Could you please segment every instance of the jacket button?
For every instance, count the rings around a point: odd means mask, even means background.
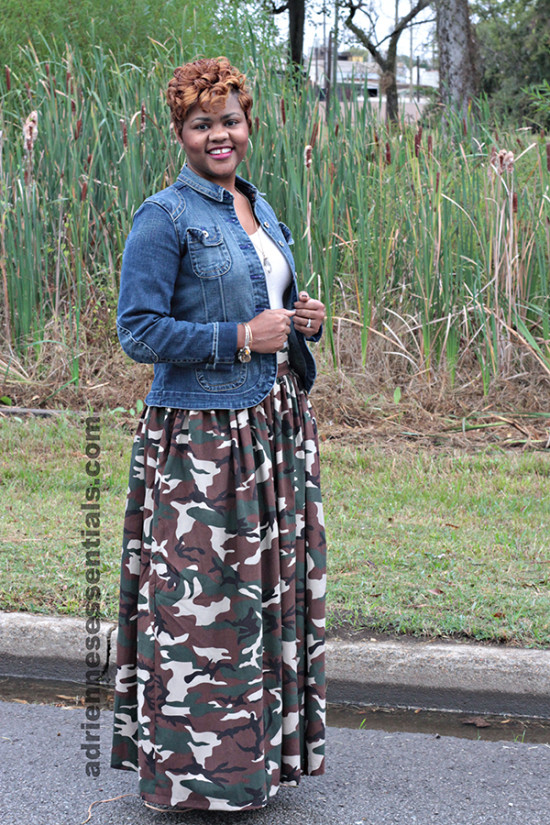
[[[283,242],[279,240],[278,242],[281,247],[283,247]]]
[[[207,238],[209,237],[209,233],[205,230],[203,231],[203,235],[206,239]]]
[[[269,228],[269,222],[265,220],[263,225],[267,228]]]

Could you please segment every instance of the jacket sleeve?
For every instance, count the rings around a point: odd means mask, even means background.
[[[169,362],[181,365],[207,363],[215,367],[228,368],[234,364],[237,347],[237,322],[194,323],[175,319],[171,314],[172,299],[180,267],[183,245],[171,216],[160,204],[146,201],[136,213],[131,231],[128,237],[123,256],[117,319],[117,331],[122,348],[135,361],[146,363]]]

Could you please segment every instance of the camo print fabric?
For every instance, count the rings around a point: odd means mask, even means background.
[[[293,373],[283,367],[270,395],[257,407],[236,411],[188,411],[148,407],[138,427],[133,450],[124,534],[112,766],[139,771],[140,795],[149,802],[186,808],[234,811],[263,807],[282,783],[297,784],[302,776],[324,773],[324,632],[325,548],[316,427],[307,395],[297,387]]]

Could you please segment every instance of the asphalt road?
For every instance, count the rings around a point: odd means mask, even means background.
[[[330,728],[328,734],[328,765],[325,777],[305,778],[298,789],[283,789],[265,810],[238,814],[212,813],[157,814],[144,808],[136,792],[136,774],[110,770],[108,760],[112,714],[104,710],[101,715],[101,773],[97,780],[86,777],[84,752],[79,749],[85,737],[79,725],[85,720],[83,710],[0,702],[0,825],[80,825],[87,819],[91,802],[120,796],[121,798],[94,806],[88,825],[305,825],[516,825],[550,825],[550,746],[503,742],[482,742],[420,734]]]

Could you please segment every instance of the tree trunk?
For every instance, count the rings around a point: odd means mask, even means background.
[[[292,63],[301,70],[303,61],[304,26],[305,22],[305,0],[289,0],[288,4],[289,22],[289,33],[290,55]]]
[[[398,93],[395,70],[389,68],[384,71],[381,78],[381,92],[386,96],[386,120],[393,124],[397,122],[399,118]]]
[[[443,101],[458,111],[466,112],[469,100],[476,95],[475,53],[471,29],[468,0],[437,0],[437,35],[439,52],[440,93]]]

